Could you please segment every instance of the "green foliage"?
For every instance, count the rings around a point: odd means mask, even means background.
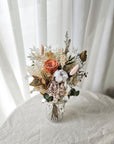
[[[65,64],[65,65],[69,65],[74,63],[75,61],[74,62],[75,56],[73,57],[71,57],[71,54]]]
[[[69,93],[68,98],[70,98],[70,96],[78,96],[80,92],[81,91],[77,91],[73,88],[72,87]]]
[[[45,93],[43,95],[47,102],[49,102],[53,101],[53,96],[49,96],[49,94]]]
[[[75,56],[73,57],[70,55],[67,61],[66,61],[64,66],[63,69],[64,70],[67,72],[68,71],[67,66],[73,64],[75,61]]]

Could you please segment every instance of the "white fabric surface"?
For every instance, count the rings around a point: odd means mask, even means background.
[[[45,104],[42,104],[41,101],[42,96],[39,95],[32,98],[24,104],[17,108],[11,115],[0,129],[0,144],[114,144],[114,100],[113,100],[106,96],[105,95],[97,94],[87,91],[82,91],[79,97],[71,98],[69,102],[66,105],[66,109],[63,121],[58,123],[53,123],[46,119],[45,112]]]

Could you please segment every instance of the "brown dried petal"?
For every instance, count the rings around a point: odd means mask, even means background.
[[[83,52],[79,54],[81,55],[79,55],[81,60],[83,61],[81,62],[85,62],[87,58],[87,51],[85,50],[86,51],[81,51]]]
[[[35,79],[39,79],[40,81],[40,77],[33,75],[31,76]]]
[[[41,85],[41,83],[39,79],[35,79],[29,84],[32,86],[37,86]]]
[[[44,85],[46,85],[46,83],[45,79],[41,78],[41,83]]]

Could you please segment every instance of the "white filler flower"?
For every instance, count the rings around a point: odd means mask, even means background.
[[[61,83],[62,81],[65,82],[68,78],[68,74],[63,70],[57,70],[54,74],[54,75],[56,82]]]

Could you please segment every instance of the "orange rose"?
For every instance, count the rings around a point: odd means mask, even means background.
[[[54,59],[49,59],[46,61],[45,62],[44,66],[47,72],[52,74],[58,69],[59,65],[58,61]]]

